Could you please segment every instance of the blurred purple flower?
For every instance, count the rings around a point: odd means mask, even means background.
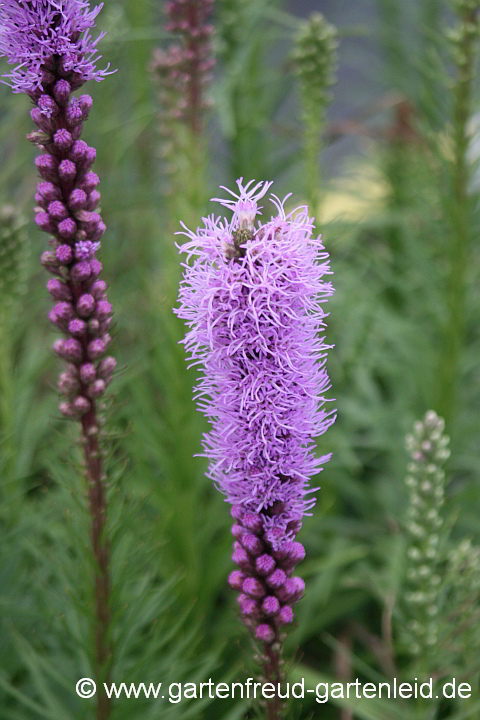
[[[151,70],[159,77],[161,101],[167,120],[186,120],[192,132],[199,134],[202,129],[202,112],[210,106],[209,100],[205,98],[205,89],[212,77],[211,72],[215,63],[212,50],[211,39],[214,32],[214,26],[207,22],[213,6],[213,0],[172,0],[164,5],[167,18],[166,30],[174,35],[177,40],[166,49],[160,48],[155,49],[152,57]]]

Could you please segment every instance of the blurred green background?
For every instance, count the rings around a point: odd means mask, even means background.
[[[470,178],[460,207],[455,191],[455,68],[442,30],[454,25],[453,4],[436,0],[288,4],[273,0],[217,0],[214,11],[216,66],[209,92],[214,104],[207,116],[204,182],[196,195],[170,182],[163,152],[157,83],[148,69],[154,47],[167,45],[162,3],[151,0],[106,1],[98,25],[109,32],[100,49],[118,72],[88,89],[95,103],[83,137],[98,150],[95,170],[101,178],[102,214],[109,228],[102,244],[102,260],[115,315],[114,352],[121,370],[111,387],[110,527],[112,550],[114,680],[130,682],[241,680],[255,672],[249,637],[237,617],[235,598],[225,582],[232,565],[229,508],[204,476],[205,460],[197,457],[206,423],[191,402],[195,371],[186,371],[182,346],[183,326],[172,314],[181,265],[173,241],[181,220],[198,225],[220,183],[231,187],[237,177],[275,180],[276,195],[293,192],[292,204],[306,200],[301,100],[290,53],[302,16],[319,9],[339,30],[337,81],[319,152],[318,227],[330,255],[336,293],[329,303],[328,340],[334,345],[327,361],[339,419],[317,448],[334,456],[321,475],[317,506],[300,534],[308,555],[299,570],[308,585],[285,649],[294,678],[304,676],[311,687],[325,678],[379,680],[394,671],[406,678],[414,667],[398,640],[405,580],[406,455],[403,436],[430,407],[446,417],[451,443],[445,513],[449,544],[467,536],[478,540],[480,457],[480,337],[479,178],[475,165],[480,143],[477,85],[474,89],[468,121],[472,141],[463,153]],[[0,595],[2,641],[0,651],[0,719],[5,720],[93,718],[94,701],[81,701],[74,693],[75,681],[91,674],[91,563],[77,430],[58,418],[55,387],[58,363],[50,349],[54,336],[48,323],[47,277],[38,260],[47,243],[30,220],[35,183],[34,150],[24,138],[32,130],[29,99],[0,85],[0,203],[22,209],[28,242],[26,292],[14,309],[3,310],[0,350],[2,409]],[[402,701],[316,705],[313,698],[291,703],[289,718],[478,718],[480,694],[467,705],[455,702],[421,707]],[[201,717],[228,720],[256,716],[248,703],[221,699],[174,704],[158,701],[118,700],[113,718]],[[449,379],[442,362],[452,329],[451,281],[458,213],[466,229],[460,348]]]

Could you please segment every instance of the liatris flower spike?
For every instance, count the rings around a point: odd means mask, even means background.
[[[151,69],[161,80],[161,99],[163,108],[169,120],[186,120],[193,133],[198,134],[202,129],[202,111],[210,105],[204,96],[204,88],[211,78],[211,71],[214,64],[210,39],[214,31],[213,25],[207,22],[213,6],[213,0],[172,0],[166,3],[165,9],[168,19],[166,30],[175,34],[180,39],[165,50],[158,48],[153,53]]]
[[[404,633],[407,650],[413,655],[424,659],[434,652],[438,637],[438,602],[441,579],[438,572],[440,560],[440,533],[443,521],[440,511],[444,501],[445,473],[442,467],[450,454],[448,447],[449,439],[444,433],[445,422],[431,409],[422,420],[415,423],[413,433],[406,436],[406,448],[411,457],[405,482],[410,493],[406,527],[409,538],[407,574],[409,590],[406,596],[406,629]]]
[[[106,227],[97,211],[100,195],[97,189],[99,178],[91,169],[97,152],[80,138],[93,104],[90,95],[74,95],[88,79],[102,80],[109,70],[96,70],[98,36],[93,40],[90,34],[101,5],[91,9],[87,0],[2,0],[0,7],[0,52],[15,69],[4,76],[14,91],[27,93],[34,105],[30,116],[39,129],[27,137],[43,151],[36,159],[37,169],[42,179],[36,188],[36,225],[51,236],[51,249],[42,255],[42,264],[53,276],[47,287],[55,303],[49,317],[64,337],[54,342],[54,352],[68,363],[59,380],[59,389],[64,397],[59,409],[66,417],[80,419],[83,431],[85,460],[92,525],[92,539],[96,570],[95,585],[96,607],[96,661],[99,674],[103,673],[109,662],[108,627],[108,544],[105,536],[106,506],[103,463],[99,443],[99,419],[97,415],[97,400],[102,397],[115,369],[115,359],[105,355],[111,340],[109,329],[112,319],[112,308],[106,297],[107,283],[101,279],[102,265],[96,256]],[[108,700],[103,693],[98,693],[98,717],[108,717]]]
[[[180,291],[180,308],[174,311],[190,326],[184,341],[193,363],[202,367],[204,375],[197,386],[197,404],[209,419],[213,428],[204,438],[204,450],[210,461],[209,476],[232,506],[234,545],[233,561],[240,567],[230,575],[229,584],[239,592],[238,601],[242,618],[257,639],[265,644],[265,672],[268,679],[280,674],[278,663],[282,626],[293,621],[292,605],[303,595],[304,581],[292,574],[297,563],[304,558],[305,549],[295,538],[315,502],[308,480],[319,471],[330,456],[316,457],[314,440],[334,422],[335,412],[325,410],[324,394],[330,387],[325,365],[328,347],[324,341],[325,316],[323,305],[333,292],[332,284],[323,280],[331,272],[321,239],[313,236],[313,222],[306,206],[287,213],[284,202],[271,195],[276,214],[267,222],[260,224],[258,201],[267,194],[272,182],[237,182],[238,194],[226,189],[232,198],[214,200],[234,212],[231,220],[209,216],[195,233],[183,226],[188,240],[179,250],[188,255]]]
[[[49,315],[51,321],[65,336],[54,343],[54,351],[69,364],[60,377],[59,388],[65,398],[59,407],[66,417],[81,418],[86,432],[95,427],[95,399],[101,397],[111,379],[116,362],[105,354],[111,339],[108,332],[112,311],[106,295],[107,284],[99,278],[103,267],[96,257],[106,227],[96,209],[101,198],[97,188],[99,177],[91,171],[97,152],[80,139],[85,121],[91,112],[92,100],[89,95],[74,96],[73,92],[90,79],[101,80],[106,73],[95,69],[96,42],[88,35],[101,6],[90,11],[88,3],[78,0],[32,0],[26,3],[5,0],[0,8],[0,53],[7,56],[9,63],[19,65],[7,76],[14,92],[26,92],[35,104],[30,115],[39,129],[28,137],[44,151],[36,159],[36,165],[42,180],[37,187],[36,225],[51,236],[51,250],[42,254],[42,264],[53,276],[47,287],[55,303]]]

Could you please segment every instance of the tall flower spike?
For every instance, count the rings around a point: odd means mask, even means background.
[[[335,83],[337,36],[336,28],[328,23],[322,13],[314,13],[300,27],[292,54],[296,73],[299,79],[302,108],[305,130],[305,153],[309,202],[317,205],[319,197],[319,177],[318,168],[319,138],[325,129],[327,108],[330,100],[329,88]]]
[[[181,308],[174,310],[189,326],[184,342],[193,364],[200,365],[204,374],[197,387],[197,404],[209,419],[213,428],[204,438],[205,455],[210,459],[209,476],[232,506],[234,545],[233,559],[239,568],[230,575],[230,585],[239,592],[238,601],[242,619],[265,648],[265,675],[270,680],[281,680],[280,664],[281,628],[293,620],[292,605],[303,595],[304,582],[292,573],[306,553],[295,537],[315,502],[308,482],[331,456],[315,457],[314,440],[334,422],[335,412],[324,410],[324,394],[330,387],[325,365],[328,346],[318,334],[325,330],[324,304],[333,292],[332,284],[323,280],[331,272],[321,239],[313,236],[313,223],[305,206],[288,213],[282,201],[271,195],[276,214],[268,221],[259,223],[260,203],[272,184],[265,182],[244,184],[239,179],[237,193],[224,188],[232,197],[216,200],[234,213],[231,220],[209,216],[195,233],[183,226],[188,240],[179,250],[187,255],[179,296]]]
[[[89,501],[92,518],[92,540],[95,559],[96,649],[97,680],[108,678],[110,655],[108,635],[109,614],[108,543],[106,536],[106,496],[104,470],[99,437],[98,400],[102,397],[115,369],[115,359],[105,356],[111,340],[109,332],[112,319],[112,308],[106,297],[107,283],[100,279],[102,265],[96,256],[106,227],[97,209],[99,204],[98,177],[91,169],[97,152],[80,138],[93,104],[90,95],[73,95],[89,79],[101,80],[107,71],[96,71],[97,41],[88,34],[102,5],[91,10],[86,0],[3,0],[0,7],[0,51],[16,68],[8,76],[13,92],[26,92],[34,103],[31,116],[38,129],[27,137],[42,150],[35,162],[42,179],[36,187],[36,226],[50,235],[50,250],[42,254],[42,265],[53,275],[47,286],[54,302],[49,318],[64,337],[55,341],[53,349],[67,364],[59,378],[58,387],[64,398],[59,408],[65,417],[79,420],[82,427]],[[109,700],[104,692],[97,695],[97,718],[104,720],[109,716]]]
[[[213,6],[213,0],[172,0],[166,4],[167,25],[166,29],[180,39],[165,50],[158,48],[153,53],[151,68],[160,80],[161,100],[163,108],[170,118],[175,120],[185,119],[194,134],[199,134],[202,129],[202,111],[210,105],[204,96],[205,87],[210,80],[214,62],[210,40],[215,28],[207,22]]]
[[[440,558],[439,552],[440,532],[443,522],[440,512],[444,500],[445,473],[442,467],[451,453],[448,449],[449,439],[444,433],[444,421],[433,411],[428,411],[422,421],[417,421],[414,426],[414,432],[406,436],[406,447],[411,457],[405,482],[409,492],[409,500],[406,529],[409,537],[407,575],[409,588],[406,598],[407,623],[405,637],[407,648],[412,655],[424,658],[432,653],[438,639],[438,602],[441,579],[438,570]]]
[[[180,213],[183,217],[190,207],[196,212],[196,208],[204,206],[205,199],[206,144],[203,136],[205,112],[211,103],[206,96],[206,89],[211,79],[214,62],[211,39],[215,28],[208,22],[214,0],[173,0],[165,5],[167,18],[166,29],[176,38],[166,49],[158,48],[154,51],[150,68],[157,82],[160,108],[159,119],[159,130],[161,137],[161,155],[164,174],[167,180],[165,189],[182,209],[178,212],[171,211],[176,223]]]

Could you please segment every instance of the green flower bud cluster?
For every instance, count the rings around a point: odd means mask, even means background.
[[[453,59],[459,73],[460,79],[467,79],[473,73],[472,64],[472,49],[475,42],[479,37],[480,25],[480,0],[454,0],[453,5],[457,15],[458,21],[456,27],[446,29],[445,33],[447,38],[451,44],[451,50]]]
[[[445,474],[442,466],[451,453],[448,449],[449,438],[444,433],[444,421],[433,411],[428,411],[423,420],[415,423],[413,433],[406,436],[406,448],[411,457],[405,482],[409,492],[409,503],[407,513],[406,529],[409,540],[407,552],[407,573],[408,591],[405,598],[407,619],[405,635],[408,649],[411,654],[425,656],[438,641],[438,598],[441,580],[438,570],[440,558],[440,533],[443,523],[440,511],[444,501]]]
[[[251,11],[255,9],[255,0],[223,0],[218,6],[216,24],[216,33],[215,38],[216,50],[216,54],[219,58],[227,63],[231,61],[240,47],[244,46],[248,38],[251,23],[254,22],[257,15]]]
[[[328,88],[334,84],[336,68],[336,50],[338,46],[336,29],[324,17],[321,13],[313,13],[307,21],[303,22],[296,38],[295,45],[292,55],[295,65],[295,69],[301,83],[302,100],[306,115],[316,117],[317,126],[324,121],[327,106],[330,99]]]
[[[471,539],[463,539],[448,553],[447,564],[447,577],[448,595],[445,610],[445,634],[450,656],[456,655],[457,664],[463,666],[473,657],[475,665],[480,647],[480,547],[472,544]]]
[[[26,285],[28,250],[28,240],[25,222],[15,208],[9,205],[0,207],[0,323],[5,322],[8,315],[13,312],[17,303],[26,290]]]

